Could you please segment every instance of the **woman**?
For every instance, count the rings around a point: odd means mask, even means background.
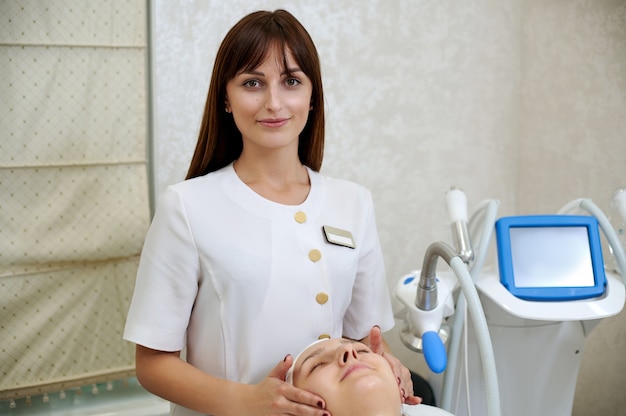
[[[143,387],[173,403],[173,415],[328,415],[323,398],[285,383],[283,378],[292,361],[288,353],[299,350],[316,338],[343,336],[361,340],[382,355],[386,346],[376,327],[371,338],[369,329],[378,324],[384,331],[394,325],[370,192],[354,183],[326,178],[318,173],[322,162],[324,135],[324,103],[319,61],[314,44],[302,25],[288,11],[256,12],[245,17],[230,30],[218,50],[196,149],[185,181],[168,188],[161,199],[143,248],[135,289],[123,337],[136,343],[136,372]],[[415,401],[409,371],[393,356],[385,354],[408,401]]]
[[[324,398],[327,408],[333,416],[396,416],[403,415],[420,416],[450,415],[443,410],[424,405],[416,406],[404,406],[398,391],[395,377],[387,361],[364,344],[347,339],[335,338],[316,341],[307,347],[297,356],[287,374],[287,381],[300,388],[315,393]]]

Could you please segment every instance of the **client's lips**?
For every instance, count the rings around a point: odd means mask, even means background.
[[[265,119],[262,119],[258,121],[260,124],[266,127],[275,128],[284,126],[288,121],[290,119],[286,118],[269,118]]]
[[[354,372],[363,369],[371,369],[371,367],[365,364],[361,363],[357,363],[348,367],[348,368],[343,374],[341,377],[340,381],[342,381]]]

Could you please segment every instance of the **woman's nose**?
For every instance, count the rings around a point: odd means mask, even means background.
[[[275,86],[271,86],[273,87],[268,88],[267,96],[266,97],[265,108],[271,111],[276,112],[282,108],[282,99],[280,94],[279,87]]]

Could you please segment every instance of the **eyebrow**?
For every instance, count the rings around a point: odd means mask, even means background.
[[[281,75],[287,75],[298,72],[303,72],[300,67],[295,67],[293,68],[286,68],[282,73],[281,71]],[[240,71],[239,75],[244,75],[242,74],[251,75],[264,76],[266,75],[262,72],[254,70],[245,70],[241,72]]]

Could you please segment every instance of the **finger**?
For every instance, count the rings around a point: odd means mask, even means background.
[[[326,409],[326,404],[324,400],[319,396],[310,392],[294,387],[292,387],[289,392],[285,395],[289,400],[298,404],[305,405],[310,409],[312,407],[318,409]]]
[[[414,392],[413,388],[413,384],[410,372],[406,367],[402,366],[401,365],[400,370],[401,377],[400,375],[401,382],[400,385],[404,392],[404,397],[413,396]]]
[[[381,331],[379,326],[375,324],[370,331],[369,338],[370,349],[375,353],[382,355],[384,351],[383,346],[383,339]]]
[[[289,354],[281,361],[268,373],[268,377],[278,378],[283,381],[285,380],[286,374],[288,370],[291,366],[293,361],[293,357]]]
[[[413,395],[405,398],[404,403],[411,405],[415,405],[423,403],[422,402],[422,398],[418,396],[413,396]]]
[[[413,396],[414,393],[412,380],[410,371],[396,358],[389,354],[385,354],[384,356],[390,364],[393,372],[396,377],[400,394],[404,402],[407,397]]]
[[[282,383],[277,391],[280,397],[276,398],[272,403],[273,414],[297,416],[330,416],[329,412],[325,409],[325,403],[318,397],[303,390],[301,390],[287,383]]]
[[[381,356],[383,356],[389,364],[396,378],[398,385],[399,393],[403,403],[410,404],[417,404],[421,403],[421,398],[414,396],[413,384],[410,371],[404,366],[400,360],[391,354],[385,353]],[[373,327],[370,335],[371,339],[376,339],[375,330]],[[380,330],[378,327],[378,333],[380,334]],[[382,334],[380,336],[382,341]]]

